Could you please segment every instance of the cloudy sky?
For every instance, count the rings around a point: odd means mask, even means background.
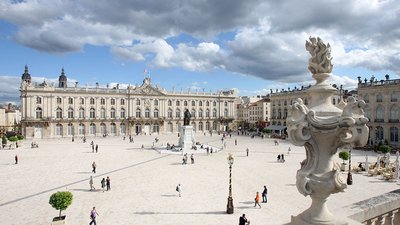
[[[240,95],[266,94],[271,89],[299,86],[313,82],[307,68],[309,55],[304,46],[309,36],[318,36],[331,44],[334,68],[331,83],[343,84],[347,88],[355,88],[357,76],[369,78],[373,75],[382,80],[387,73],[392,78],[400,78],[400,4],[395,0],[329,0],[324,1],[304,0],[293,1],[239,0],[139,0],[120,0],[116,1],[100,0],[0,0],[0,103],[9,101],[18,102],[18,93],[20,78],[26,64],[35,81],[56,81],[63,66],[69,81],[78,81],[79,85],[110,84],[140,84],[144,76],[144,69],[148,70],[153,83],[170,90],[216,91],[223,89],[237,88]]]

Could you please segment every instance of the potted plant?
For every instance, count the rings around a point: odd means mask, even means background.
[[[54,193],[50,196],[49,203],[54,208],[58,210],[59,210],[59,215],[58,217],[54,217],[53,220],[52,225],[66,225],[65,215],[63,216],[61,216],[61,211],[67,209],[69,205],[71,205],[73,197],[72,193],[68,191],[64,191],[60,192],[61,191]]]
[[[18,140],[17,136],[12,136],[7,139],[11,142],[12,142],[13,147],[16,146],[17,147],[16,143]]]
[[[6,136],[3,136],[2,139],[2,144],[3,150],[7,144],[7,140]]]
[[[344,150],[340,152],[339,155],[339,159],[340,157],[343,161],[343,163],[341,165],[341,171],[345,171],[346,163],[345,161],[349,159],[349,155],[348,151]]]

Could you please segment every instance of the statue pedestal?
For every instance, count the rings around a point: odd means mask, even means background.
[[[182,126],[181,129],[180,134],[179,145],[182,149],[182,152],[191,150],[192,146],[195,145],[196,142],[194,138],[193,130],[193,126]]]

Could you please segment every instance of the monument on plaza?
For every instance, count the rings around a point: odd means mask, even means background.
[[[365,124],[369,121],[363,114],[364,101],[356,101],[353,97],[349,97],[346,104],[343,109],[338,108],[332,104],[331,96],[338,91],[326,82],[327,79],[330,75],[333,67],[330,53],[331,49],[329,44],[325,45],[321,39],[310,37],[310,41],[306,41],[306,48],[311,55],[308,68],[313,75],[312,76],[316,81],[315,85],[308,89],[308,94],[311,99],[310,103],[307,107],[300,98],[295,100],[289,111],[289,115],[287,120],[289,140],[295,145],[300,146],[304,146],[306,151],[306,159],[301,162],[301,168],[297,171],[296,184],[298,191],[305,196],[310,195],[312,202],[311,206],[307,210],[296,216],[292,216],[291,225],[305,225],[318,224],[331,225],[348,224],[340,219],[339,219],[329,212],[326,201],[331,194],[343,191],[347,186],[340,177],[338,169],[333,166],[333,157],[336,153],[338,148],[346,146],[352,147],[365,145],[367,142],[369,129]]]
[[[184,124],[181,128],[180,133],[179,145],[182,149],[182,154],[186,151],[191,149],[195,144],[196,142],[194,136],[193,130],[193,126],[190,125],[190,121],[191,115],[188,109],[186,109],[184,113]]]

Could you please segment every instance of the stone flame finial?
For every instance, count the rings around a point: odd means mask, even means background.
[[[331,53],[331,48],[329,44],[325,45],[322,40],[318,37],[317,38],[313,37],[309,37],[310,41],[306,41],[306,45],[305,46],[307,50],[311,54],[311,58],[309,60],[309,64],[308,68],[312,74],[327,73],[331,73],[332,71],[333,66],[331,60],[332,60]]]

